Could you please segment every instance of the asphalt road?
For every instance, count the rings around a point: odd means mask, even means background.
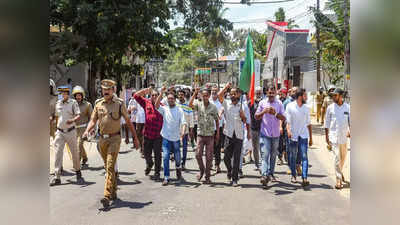
[[[290,176],[286,174],[287,165],[276,166],[277,183],[269,183],[267,190],[260,185],[258,172],[254,170],[254,164],[245,164],[243,168],[245,176],[239,181],[240,187],[232,187],[227,183],[225,167],[222,162],[223,173],[212,175],[212,185],[198,183],[195,176],[199,171],[193,150],[189,147],[187,166],[188,170],[182,173],[185,181],[180,184],[173,181],[171,185],[165,187],[144,175],[145,163],[138,152],[123,143],[118,160],[120,175],[118,195],[119,200],[107,211],[98,210],[103,207],[99,202],[103,195],[104,183],[104,174],[103,163],[95,147],[95,143],[86,143],[89,157],[89,166],[82,171],[86,184],[81,186],[74,183],[75,179],[70,160],[67,154],[64,155],[65,174],[62,178],[62,185],[50,188],[50,206],[51,224],[58,225],[112,225],[135,224],[143,225],[178,224],[183,225],[187,224],[252,225],[319,224],[350,224],[350,199],[333,188],[335,183],[330,174],[334,171],[328,171],[321,158],[316,156],[323,151],[317,146],[309,149],[309,176],[310,186],[305,189],[299,184],[290,184]],[[175,169],[171,173],[171,178],[175,178]]]

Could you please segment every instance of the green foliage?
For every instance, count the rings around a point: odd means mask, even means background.
[[[274,15],[275,17],[275,21],[284,22],[286,18],[285,12],[283,8],[281,7],[277,10],[279,11],[276,11]]]
[[[327,16],[320,11],[313,7],[309,8],[314,14],[315,20],[314,22],[316,27],[319,27],[320,31],[321,49],[321,64],[323,72],[329,77],[331,83],[337,84],[343,81],[344,77],[343,71],[344,67],[345,53],[345,42],[349,41],[346,37],[346,32],[350,32],[350,28],[346,30],[344,24],[345,20],[344,15],[345,6],[343,0],[330,0],[326,3],[327,9],[332,10],[335,14],[336,19],[332,20]],[[350,15],[350,5],[347,5],[348,15]]]
[[[253,40],[254,56],[257,59],[263,60],[265,55],[266,55],[267,49],[267,33],[260,33],[255,30],[251,29],[237,29],[233,31],[233,36],[232,45],[234,45],[234,49],[238,49],[238,54],[241,59],[245,56],[245,51],[247,35],[250,33],[251,36]]]

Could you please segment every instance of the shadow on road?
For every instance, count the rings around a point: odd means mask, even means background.
[[[131,152],[134,150],[128,150],[124,151],[119,151],[119,154],[126,154]]]
[[[117,184],[120,185],[134,185],[142,183],[142,182],[138,180],[134,180],[133,182],[124,181],[120,179],[118,179]]]
[[[137,173],[133,172],[119,172],[118,170],[118,174],[121,175],[128,175],[126,176],[130,175],[134,175]]]
[[[136,209],[140,209],[153,203],[152,201],[144,203],[139,202],[135,202],[125,201],[120,199],[116,199],[110,207],[106,209],[101,210],[104,211],[108,211],[112,209],[125,208]]]

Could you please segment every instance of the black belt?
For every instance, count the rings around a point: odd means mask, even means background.
[[[67,129],[63,129],[57,128],[57,129],[62,132],[65,133],[69,132],[75,129],[75,127],[72,127]]]
[[[109,138],[115,136],[120,135],[120,132],[116,132],[118,133],[110,134],[101,134],[99,135],[103,138]]]

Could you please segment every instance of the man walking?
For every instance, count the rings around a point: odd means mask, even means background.
[[[117,197],[117,186],[115,170],[115,166],[120,148],[121,140],[121,136],[120,132],[121,128],[121,117],[124,118],[134,138],[134,142],[137,149],[139,146],[139,142],[132,124],[130,121],[124,101],[118,98],[114,94],[114,86],[116,85],[115,81],[106,79],[101,81],[102,92],[104,97],[99,100],[95,105],[89,124],[84,132],[83,137],[88,137],[89,132],[93,132],[94,126],[98,120],[100,138],[98,146],[100,151],[101,156],[104,162],[104,166],[106,170],[106,178],[104,190],[104,197],[100,201],[105,209],[109,207],[110,200],[115,200]]]
[[[62,183],[60,178],[62,166],[65,143],[67,143],[70,149],[72,157],[73,165],[76,174],[77,184],[81,184],[84,182],[82,177],[79,156],[79,152],[77,142],[77,134],[75,124],[80,118],[80,110],[77,102],[73,99],[69,98],[70,89],[67,87],[63,88],[59,88],[58,91],[62,93],[62,99],[57,101],[55,108],[55,114],[58,118],[57,123],[57,130],[55,134],[54,146],[55,152],[55,167],[54,171],[55,177],[50,181],[50,186],[59,185]]]
[[[300,153],[302,169],[302,185],[305,186],[309,185],[309,181],[307,180],[308,172],[308,157],[307,153],[308,149],[308,143],[311,147],[312,143],[312,130],[310,120],[310,112],[309,108],[305,104],[307,99],[307,95],[305,89],[298,89],[294,97],[295,101],[288,104],[286,111],[287,123],[287,130],[289,141],[289,164],[291,171],[292,178],[291,180],[292,184],[297,182],[296,171],[296,163],[299,151]]]
[[[255,119],[262,120],[261,124],[260,137],[260,147],[262,154],[262,167],[261,174],[262,176],[260,182],[266,187],[268,183],[271,180],[275,182],[276,180],[274,172],[276,157],[278,155],[278,151],[280,132],[280,120],[283,121],[285,120],[284,112],[282,103],[276,99],[276,92],[275,87],[271,85],[267,87],[267,99],[262,100],[259,105],[255,114]]]
[[[82,166],[87,164],[88,159],[87,154],[84,147],[83,140],[82,136],[84,132],[85,131],[91,116],[93,109],[91,103],[90,103],[84,99],[85,97],[85,93],[84,89],[80,86],[75,86],[72,92],[72,94],[78,103],[81,114],[80,115],[80,119],[76,122],[78,147],[79,149],[80,161],[82,161]]]
[[[182,140],[182,170],[186,170],[185,166],[187,157],[187,152],[189,137],[189,129],[193,129],[194,125],[193,120],[193,111],[189,106],[186,100],[185,95],[185,91],[181,88],[178,92],[178,99],[179,101],[177,105],[181,108],[184,113],[185,119],[187,123],[188,124],[184,130],[184,134]]]
[[[255,117],[256,112],[260,102],[261,102],[263,93],[261,87],[256,87],[255,91],[256,99],[255,98],[254,103],[252,106],[249,102],[248,105],[250,111],[251,121],[251,132],[253,151],[253,158],[254,156],[256,170],[260,171],[261,162],[260,159],[260,138],[261,120],[257,120]]]
[[[317,112],[317,122],[318,124],[321,118],[321,123],[324,124],[322,113],[321,114],[322,107],[323,101],[324,103],[325,93],[323,92],[323,88],[322,85],[319,89],[319,90],[316,96]]]
[[[221,149],[223,146],[224,141],[223,128],[223,120],[224,122],[223,115],[223,108],[221,102],[219,102],[218,96],[218,92],[219,90],[217,86],[213,86],[211,92],[212,99],[209,101],[217,107],[218,114],[219,118],[219,127],[217,128],[216,124],[214,125],[216,130],[215,132],[214,145],[214,154],[216,170],[217,174],[221,172],[220,164],[221,162]],[[219,139],[216,138],[217,130],[218,128],[219,132]]]
[[[224,134],[227,139],[226,147],[224,150],[224,162],[227,169],[227,175],[228,181],[232,183],[232,186],[237,187],[239,178],[239,171],[241,152],[243,144],[244,134],[244,123],[247,130],[247,138],[250,139],[250,118],[245,116],[244,109],[244,105],[240,103],[240,96],[238,88],[232,88],[229,82],[218,94],[219,101],[222,103],[224,110],[225,125],[224,130]],[[230,87],[230,100],[225,100],[224,96],[226,92]],[[233,159],[233,167],[232,164],[232,157]]]
[[[158,92],[151,87],[149,88],[143,89],[134,94],[134,98],[139,105],[145,110],[145,124],[143,132],[144,136],[144,154],[146,162],[146,166],[145,173],[146,177],[150,172],[152,167],[155,165],[154,180],[160,180],[161,163],[161,159],[162,155],[161,152],[162,138],[160,134],[163,124],[163,119],[162,115],[158,112],[155,106],[156,101],[158,96]],[[145,95],[150,95],[150,99],[144,98]],[[155,162],[153,162],[152,155],[152,151],[154,154]]]
[[[342,182],[346,182],[343,173],[343,167],[347,154],[347,138],[350,137],[350,108],[348,104],[344,102],[343,97],[344,92],[341,88],[336,88],[334,92],[332,93],[334,104],[329,105],[327,109],[325,123],[325,135],[327,144],[333,146],[333,150],[335,154],[335,160],[334,162],[336,178],[336,183],[335,188],[340,190],[343,186]]]
[[[194,101],[195,96],[199,93],[199,88],[196,88],[195,91],[190,100],[189,105],[192,109],[198,113],[198,137],[196,153],[196,158],[199,166],[200,172],[197,176],[197,180],[201,182],[201,180],[205,171],[205,183],[210,185],[211,181],[210,178],[214,147],[214,134],[218,142],[219,136],[219,129],[215,130],[214,123],[216,127],[219,127],[219,119],[217,107],[209,101],[210,94],[207,89],[203,89],[201,93],[202,95],[202,102]],[[204,146],[206,150],[206,167],[204,167],[203,156]]]
[[[184,114],[181,108],[177,107],[175,101],[175,96],[171,91],[167,96],[167,101],[168,105],[160,106],[162,96],[167,87],[163,86],[160,94],[157,98],[155,106],[160,113],[163,117],[163,123],[161,131],[162,140],[163,160],[164,176],[164,180],[162,184],[164,186],[169,184],[170,171],[169,166],[170,157],[170,153],[173,152],[175,161],[177,179],[181,180],[182,176],[181,169],[180,140],[183,136],[186,125]]]
[[[143,130],[145,122],[145,112],[142,106],[139,104],[137,102],[134,98],[130,103],[129,110],[135,113],[135,121],[136,133],[138,137],[140,146],[141,157],[144,158],[143,141]]]

